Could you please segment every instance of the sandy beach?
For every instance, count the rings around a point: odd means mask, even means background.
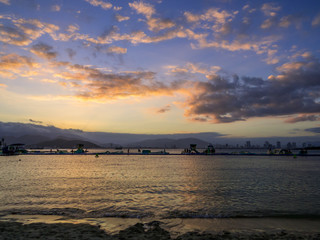
[[[181,240],[188,239],[192,240],[201,239],[298,239],[320,239],[320,223],[319,219],[273,219],[269,218],[263,219],[166,219],[159,221],[148,221],[136,219],[116,218],[90,219],[71,219],[58,216],[34,216],[13,215],[0,217],[0,239],[141,239],[172,239]]]

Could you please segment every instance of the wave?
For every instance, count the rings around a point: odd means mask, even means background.
[[[297,218],[320,219],[320,213],[319,211],[311,213],[287,212],[276,211],[270,210],[254,211],[238,212],[240,211],[228,212],[222,212],[212,213],[204,212],[184,211],[176,210],[163,213],[159,215],[152,212],[130,211],[116,211],[109,208],[89,211],[77,208],[53,208],[49,209],[9,209],[0,211],[0,216],[11,215],[52,215],[68,217],[73,218],[104,218],[108,217],[123,218],[138,218],[140,219],[145,218],[164,219],[187,218],[203,218],[211,219],[234,218]]]
[[[87,211],[82,209],[74,208],[52,208],[50,209],[9,209],[0,211],[0,216],[11,215],[52,215],[69,217],[76,218],[101,218],[108,217],[131,218],[149,218],[154,217],[154,214],[150,212],[127,211],[111,211],[107,209],[103,209],[91,211]]]
[[[231,212],[227,212],[211,213],[203,212],[181,211],[172,211],[165,214],[161,217],[168,219],[173,218],[205,218],[209,219],[230,218],[313,218],[320,219],[320,212],[310,213],[289,212],[283,211],[284,212],[278,211],[267,210],[265,211],[256,211],[236,212],[238,211]]]

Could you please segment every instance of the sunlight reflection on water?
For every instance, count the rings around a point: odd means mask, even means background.
[[[281,214],[287,215],[320,214],[319,191],[320,181],[318,177],[320,166],[320,159],[316,157],[303,157],[295,159],[291,157],[241,156],[165,156],[101,155],[98,159],[91,155],[49,155],[45,156],[37,155],[29,156],[20,156],[1,157],[0,178],[1,182],[0,211],[10,210],[23,211],[27,210],[40,211],[56,208],[65,209],[79,209],[78,214],[93,214],[97,216],[140,216],[187,217],[253,216]]]

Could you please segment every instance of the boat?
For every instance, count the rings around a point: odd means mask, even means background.
[[[190,144],[190,147],[188,148],[186,148],[180,153],[183,154],[189,155],[194,154],[200,154],[200,153],[196,148],[197,144]]]
[[[165,149],[162,151],[152,152],[152,151],[148,149],[143,149],[141,154],[144,155],[165,155],[169,154],[169,153],[165,151]]]
[[[23,153],[27,153],[27,150],[24,148],[25,144],[19,143],[14,143],[16,144],[4,145],[4,147],[2,149],[2,155],[18,155]]]
[[[84,150],[84,144],[78,144],[77,146],[77,150],[73,152],[76,154],[80,154],[88,152],[87,150]]]
[[[206,149],[202,152],[199,152],[196,148],[197,144],[190,144],[190,147],[185,149],[181,152],[181,154],[186,155],[194,155],[192,154],[199,155],[211,155],[215,154],[215,150],[212,144],[209,144]]]
[[[299,152],[299,155],[307,155],[308,153],[309,152],[305,149],[301,149]]]
[[[215,154],[215,149],[212,144],[210,144],[206,147],[208,148],[204,150],[203,153],[204,154],[208,155],[212,155]]]
[[[273,149],[275,150],[269,149],[267,153],[271,155],[292,155],[292,152],[288,149]]]

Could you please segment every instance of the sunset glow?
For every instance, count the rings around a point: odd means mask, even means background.
[[[83,0],[60,0],[44,1],[0,0],[0,121],[25,123],[33,119],[41,124],[92,131],[159,134],[164,133],[215,132],[233,137],[314,136],[320,132],[320,1],[231,1],[151,0],[147,1]]]

